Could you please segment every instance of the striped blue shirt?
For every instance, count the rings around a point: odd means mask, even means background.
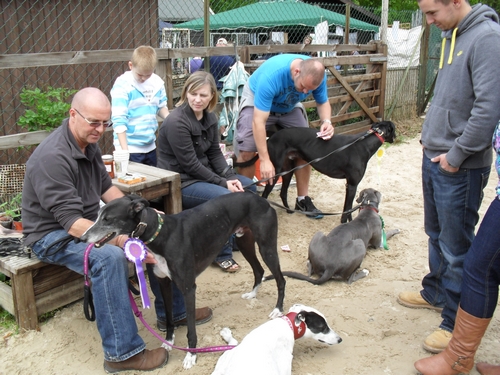
[[[128,71],[117,78],[111,90],[112,106],[112,117],[114,133],[114,141],[115,147],[120,148],[118,140],[117,133],[126,132],[128,148],[131,153],[143,153],[148,152],[156,148],[156,132],[158,128],[158,123],[156,115],[159,110],[166,106],[167,99],[163,80],[158,75],[154,74],[147,80],[141,84],[134,79],[131,71]]]

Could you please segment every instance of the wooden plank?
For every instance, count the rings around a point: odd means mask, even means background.
[[[45,264],[45,267],[33,271],[33,287],[35,296],[37,296],[74,280],[79,280],[83,285],[83,276],[71,270],[66,267],[52,264]]]
[[[164,212],[167,214],[173,214],[180,213],[182,210],[181,180],[179,174],[176,179],[170,182],[170,193],[164,196]]]
[[[25,329],[27,330],[34,329],[38,330],[38,317],[33,286],[33,281],[31,272],[23,273],[11,279],[12,287],[12,292],[14,304],[14,309],[17,323],[21,329]]]
[[[15,316],[15,312],[12,293],[12,288],[8,285],[2,282],[0,282],[0,306],[11,314]]]
[[[38,316],[54,310],[79,300],[83,298],[83,286],[84,288],[83,276],[78,280],[74,280],[47,291],[37,296],[36,297],[36,303]]]
[[[0,272],[5,274],[11,278],[16,275],[32,271],[45,266],[45,263],[41,262],[34,255],[32,258],[13,256],[15,255],[11,255],[6,257],[0,257]]]
[[[358,96],[350,86],[350,85],[344,82],[343,78],[339,72],[334,68],[333,69],[329,68],[330,72],[338,79],[349,93],[356,101],[363,110],[367,116],[368,115],[371,118],[373,122],[377,122],[378,120],[377,119],[369,109],[366,105]]]

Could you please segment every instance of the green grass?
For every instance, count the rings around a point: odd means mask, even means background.
[[[19,328],[16,322],[15,317],[8,312],[2,308],[0,306],[0,332],[1,336],[5,336],[6,334],[10,332],[13,334],[18,334],[19,332]]]

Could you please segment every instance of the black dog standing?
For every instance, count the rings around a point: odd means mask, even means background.
[[[254,298],[263,278],[264,270],[256,255],[254,243],[257,243],[263,260],[277,281],[278,297],[275,309],[271,312],[270,317],[275,317],[283,312],[285,281],[280,268],[277,246],[277,216],[275,211],[266,200],[252,193],[228,194],[212,199],[201,205],[174,215],[161,215],[148,206],[148,201],[135,195],[113,200],[101,209],[97,220],[81,237],[82,241],[95,243],[97,247],[121,234],[141,233],[138,238],[144,241],[152,239],[148,246],[157,261],[155,272],[159,279],[167,314],[167,326],[166,341],[173,343],[174,326],[172,312],[172,296],[171,279],[175,282],[185,299],[188,326],[187,335],[189,348],[196,348],[197,342],[195,314],[196,278],[212,263],[229,236],[242,228],[245,234],[237,239],[238,248],[251,266],[254,274],[254,285],[252,291],[243,295],[242,298]],[[184,360],[184,369],[192,368],[196,361],[196,353],[188,352]]]
[[[368,133],[364,135],[335,135],[327,141],[317,138],[317,130],[310,128],[293,128],[280,130],[269,138],[267,145],[270,158],[275,168],[276,174],[293,169],[296,165],[294,159],[298,157],[308,162],[330,155],[324,159],[311,163],[316,170],[332,178],[341,179],[346,179],[346,193],[343,212],[350,210],[356,195],[357,188],[365,173],[368,161],[384,142],[392,143],[396,137],[395,126],[391,121],[383,121],[378,123],[374,123]],[[282,185],[280,195],[284,206],[288,208],[287,192],[293,173],[288,173],[282,176]],[[265,188],[262,197],[267,198],[275,185],[269,183]],[[349,213],[341,215],[342,224],[353,219]],[[344,149],[334,152],[346,145],[350,145]]]

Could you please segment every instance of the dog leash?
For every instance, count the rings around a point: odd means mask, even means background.
[[[133,297],[131,292],[129,290],[129,297],[133,312],[135,316],[139,318],[145,327],[157,338],[165,344],[172,348],[187,352],[196,353],[218,352],[225,351],[233,349],[236,345],[230,345],[214,346],[198,348],[189,348],[179,347],[172,344],[167,341],[153,330],[150,325],[146,322]]]
[[[366,138],[371,134],[375,134],[382,143],[382,145],[385,141],[379,132],[379,129],[369,129],[366,133],[361,136],[357,138],[352,142],[338,148],[332,151],[326,155],[312,160],[302,165],[295,167],[290,170],[281,172],[271,177],[252,182],[252,183],[247,185],[243,187],[244,189],[253,185],[268,181],[272,179],[277,179],[287,174],[303,168],[314,163],[316,163],[330,156],[335,153],[339,152]],[[250,160],[258,160],[255,157]]]
[[[93,300],[88,274],[88,258],[91,251],[94,245],[93,243],[89,243],[85,251],[84,256],[84,313],[87,320],[91,321],[95,321],[95,311],[94,307]]]
[[[185,348],[172,345],[155,332],[148,324],[145,320],[134,299],[131,291],[129,289],[129,298],[134,315],[140,319],[143,324],[151,333],[165,344],[175,349],[176,349],[193,353],[206,352],[217,352],[230,350],[236,346],[232,345],[215,346],[200,348]],[[88,274],[88,257],[94,245],[93,243],[89,243],[84,254],[84,313],[87,320],[91,321],[95,321],[95,312],[90,284]]]
[[[313,214],[318,214],[310,211],[293,210],[282,205],[278,203],[268,200],[269,204],[292,212],[292,213],[296,212],[304,215]],[[361,204],[358,205],[346,211],[342,212],[336,212],[332,213],[328,212],[321,212],[321,215],[326,216],[335,216],[352,213],[359,209],[361,206]],[[258,193],[253,193],[256,194]]]

